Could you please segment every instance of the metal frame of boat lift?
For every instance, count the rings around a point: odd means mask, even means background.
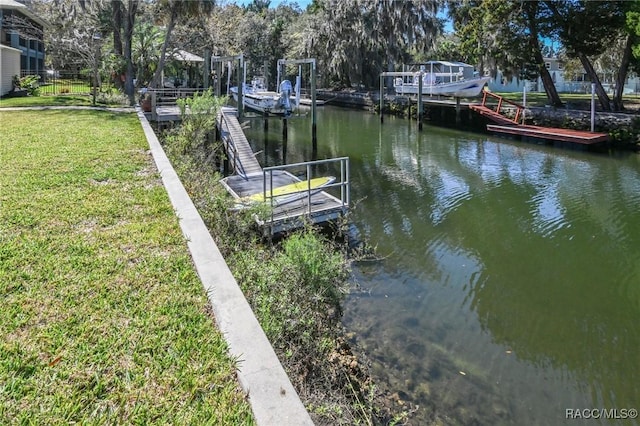
[[[418,88],[418,93],[422,93],[423,83],[423,76],[425,73],[423,70],[418,72],[384,72],[380,73],[380,94],[379,98],[380,118],[381,123],[385,122],[383,118],[384,96],[384,77],[403,77],[419,75]],[[422,96],[417,96],[417,118],[418,126],[419,130],[422,130],[422,115],[424,111],[423,105],[423,101]]]
[[[243,72],[245,65],[243,54],[228,56],[211,56],[211,67],[215,64],[216,68],[215,70],[217,78],[216,81],[215,92],[216,96],[221,96],[221,86],[222,64],[225,62],[233,62],[238,61],[238,73],[237,78],[238,98],[242,99],[243,80],[244,72]],[[243,106],[242,102],[239,102],[237,107],[238,111],[238,115],[241,119],[243,116]]]
[[[316,149],[317,145],[317,118],[316,109],[317,105],[316,92],[316,78],[317,70],[315,58],[308,58],[304,59],[279,59],[277,62],[277,87],[280,85],[281,67],[288,65],[299,65],[300,73],[301,75],[301,66],[306,64],[310,65],[310,72],[311,76],[310,80],[311,92],[311,118],[312,144]]]
[[[309,64],[311,68],[310,69],[311,78],[310,79],[312,112],[311,110],[312,120],[312,129],[316,127],[316,62],[314,58],[309,58],[305,59],[296,60],[292,59],[279,59],[277,62],[277,82],[276,87],[279,87],[282,67],[288,65],[299,65],[299,78],[301,75],[301,69],[302,65]],[[312,134],[316,132],[312,130]]]

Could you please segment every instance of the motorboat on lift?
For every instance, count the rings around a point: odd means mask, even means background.
[[[434,96],[439,95],[459,97],[473,97],[478,96],[491,77],[479,77],[472,66],[461,62],[439,61],[433,60],[420,65],[419,71],[414,72],[409,76],[395,78],[394,83],[394,88],[397,95],[418,95],[420,79],[422,79],[422,94]]]
[[[250,84],[243,83],[242,89],[243,105],[247,108],[260,113],[274,115],[289,116],[292,111],[291,99],[292,87],[290,80],[284,80],[280,83],[279,92],[269,91],[266,87],[263,77],[254,77]],[[235,101],[238,102],[238,87],[236,86],[229,89]]]

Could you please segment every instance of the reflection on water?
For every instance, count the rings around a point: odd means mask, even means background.
[[[347,156],[351,157],[352,198],[359,201],[352,217],[357,234],[376,247],[384,261],[354,265],[354,281],[360,290],[348,298],[345,313],[345,327],[357,333],[357,342],[372,360],[376,376],[387,379],[404,399],[421,406],[413,419],[416,425],[438,420],[446,424],[574,424],[564,416],[567,408],[640,408],[640,327],[640,214],[640,164],[636,156],[612,157],[557,149],[427,126],[422,133],[405,120],[388,118],[382,127],[374,114],[327,108],[320,111],[318,122],[318,158]],[[249,136],[256,150],[262,150],[261,165],[311,160],[310,123],[306,120],[291,120],[285,154],[278,122],[270,123],[270,134],[263,134],[261,123],[253,123]],[[595,424],[619,423],[600,419]]]

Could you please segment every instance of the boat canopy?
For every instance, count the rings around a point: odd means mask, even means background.
[[[447,67],[468,67],[473,69],[474,67],[471,65],[462,62],[452,61],[444,61],[432,60],[420,65],[439,65]]]
[[[448,61],[432,60],[424,63],[411,64],[412,69],[418,68],[423,72],[432,74],[438,77],[448,77],[445,81],[456,81],[460,79],[470,79],[477,76],[474,66],[462,62],[454,61]]]

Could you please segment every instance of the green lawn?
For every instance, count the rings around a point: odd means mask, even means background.
[[[204,291],[192,264],[178,222],[152,161],[137,116],[99,111],[0,111],[0,282],[0,424],[66,425],[71,424],[253,424],[251,409],[235,378],[235,362],[228,357],[226,344],[214,324]]]
[[[44,106],[51,106],[92,105],[92,97],[83,95],[52,95],[50,96],[34,96],[24,97],[4,98],[0,99],[0,108],[5,107],[21,107]]]
[[[586,109],[590,109],[591,98],[591,94],[560,93],[559,95],[565,106],[568,104],[569,108]],[[543,107],[549,103],[545,92],[528,92],[526,95],[526,103],[528,107]],[[640,105],[640,97],[633,95],[624,95],[623,100],[624,107],[631,110],[637,110]],[[523,96],[523,92],[498,92],[497,94],[511,101],[522,104]],[[598,98],[596,96],[596,107],[599,108]],[[483,100],[480,96],[479,101]]]

